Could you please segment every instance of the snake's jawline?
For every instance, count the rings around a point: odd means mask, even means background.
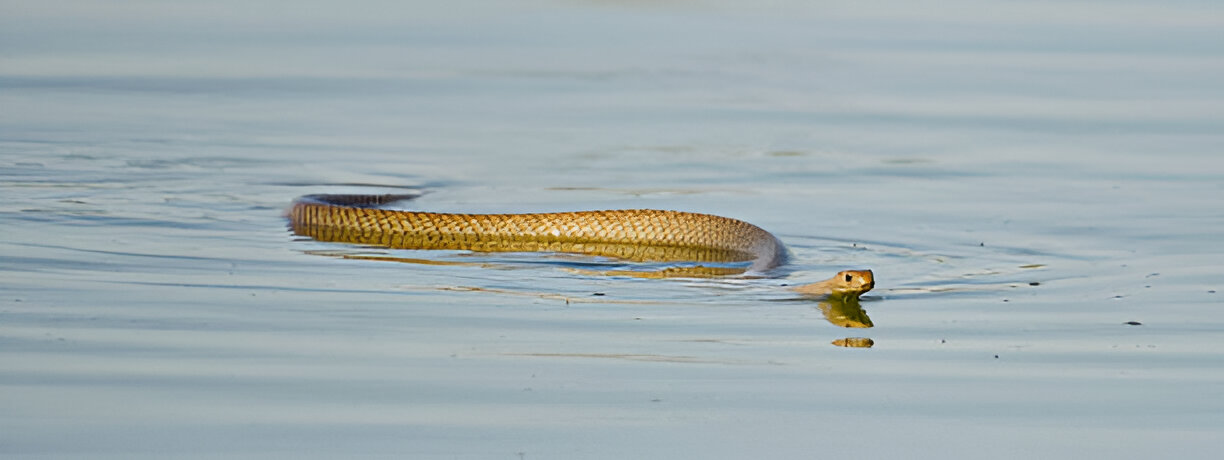
[[[747,222],[713,215],[662,210],[617,210],[524,214],[485,214],[431,213],[383,209],[374,207],[406,198],[398,195],[309,195],[296,200],[288,215],[292,232],[323,241],[353,243],[401,249],[439,249],[508,252],[550,251],[605,256],[635,261],[748,262],[747,271],[764,271],[775,267],[785,262],[785,248],[773,234]]]

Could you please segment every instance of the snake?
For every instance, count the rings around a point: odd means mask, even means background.
[[[295,234],[326,242],[340,242],[397,249],[460,250],[479,252],[551,252],[601,256],[637,262],[691,262],[699,265],[663,270],[661,276],[710,276],[766,272],[787,262],[787,250],[780,240],[768,231],[742,220],[708,214],[665,210],[635,209],[542,213],[498,214],[443,213],[388,209],[386,205],[417,197],[413,195],[312,194],[300,197],[294,201],[287,215],[291,231]],[[839,295],[855,297],[875,287],[871,270],[845,270],[824,281],[797,286],[792,289],[804,295],[825,296]]]

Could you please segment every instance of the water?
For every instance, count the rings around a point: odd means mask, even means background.
[[[1211,458],[1224,424],[1223,228],[1224,14],[1213,2],[1033,3],[843,6],[781,1],[757,9],[715,2],[466,4],[172,3],[9,2],[0,16],[0,414],[0,457],[710,458],[775,457]],[[288,234],[282,212],[299,194],[403,191],[426,192],[409,205],[424,210],[500,212],[663,207],[742,218],[775,232],[792,249],[793,263],[770,279],[658,280],[587,276],[566,270],[610,262],[559,256],[390,252],[301,240]],[[878,286],[862,303],[875,328],[844,330],[827,321],[818,304],[789,296],[779,285],[823,279],[839,269],[873,268]],[[425,265],[339,258],[336,254],[371,254],[486,265]],[[872,349],[848,349],[830,343],[844,337],[870,337]]]

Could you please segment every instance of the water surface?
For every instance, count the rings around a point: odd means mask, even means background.
[[[323,3],[10,3],[0,17],[0,418],[0,454],[7,457],[744,458],[880,457],[1013,458],[1210,458],[1224,426],[1224,318],[1221,307],[1224,212],[1224,44],[1218,38],[1224,15],[1212,2],[951,3],[842,7],[783,1],[756,10],[718,2],[617,2],[438,5],[373,1],[345,8]],[[748,220],[777,234],[792,249],[792,265],[766,279],[660,280],[590,276],[568,270],[616,263],[567,256],[388,251],[304,240],[288,234],[282,212],[296,196],[313,193],[398,193],[425,192],[408,206],[437,211],[514,212],[650,207],[705,212]],[[878,288],[861,302],[874,327],[848,330],[828,322],[818,303],[788,294],[781,285],[814,281],[846,268],[873,268]],[[368,254],[486,265],[429,265],[346,259],[339,254]],[[838,348],[830,342],[848,336],[874,339],[869,349]]]

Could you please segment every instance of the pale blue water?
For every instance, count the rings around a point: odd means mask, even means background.
[[[1224,244],[1224,28],[1224,11],[1213,2],[955,2],[853,6],[782,1],[758,9],[716,2],[359,3],[7,2],[0,9],[0,455],[7,458],[345,458],[880,458],[1214,458],[1224,426]],[[401,191],[427,192],[409,205],[430,211],[513,212],[646,207],[706,212],[745,219],[774,232],[791,248],[794,262],[772,279],[658,280],[587,276],[567,269],[607,263],[583,258],[395,251],[394,256],[488,263],[488,267],[426,265],[341,259],[328,254],[378,251],[302,240],[288,234],[282,212],[299,194]],[[875,328],[845,330],[827,322],[815,302],[796,299],[778,285],[815,281],[845,268],[873,268],[878,288],[863,302]],[[842,337],[871,337],[871,349],[840,349],[829,342]]]

